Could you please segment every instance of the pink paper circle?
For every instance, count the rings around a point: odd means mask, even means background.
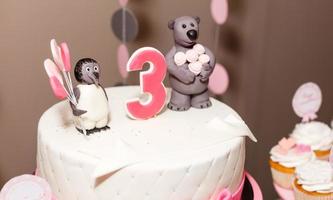
[[[128,1],[129,0],[118,0],[118,3],[123,7],[125,7],[127,5]]]
[[[213,18],[216,23],[221,25],[221,24],[225,23],[226,20],[228,15],[228,4],[227,0],[212,0],[211,3],[211,14]]]
[[[225,93],[228,87],[229,83],[229,77],[227,72],[225,68],[221,64],[217,63],[216,64],[214,70],[210,77],[208,86],[209,90],[215,94],[221,94]]]
[[[125,44],[121,44],[118,48],[117,58],[118,60],[118,69],[120,74],[123,79],[126,79],[128,77],[128,73],[126,67],[127,63],[129,59],[129,53],[127,48]]]
[[[6,183],[2,189],[0,193],[0,199],[2,200],[33,199],[45,200],[49,200],[53,199],[50,187],[47,182],[43,179],[39,177],[31,175],[22,175],[13,178]]]
[[[309,82],[300,86],[295,93],[295,94],[292,101],[292,105],[295,112],[299,117],[303,118],[303,121],[308,121],[308,120],[316,118],[316,112],[318,112],[322,102],[322,94],[320,89],[318,85],[314,83],[310,82]]]

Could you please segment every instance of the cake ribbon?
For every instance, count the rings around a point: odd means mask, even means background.
[[[223,189],[218,196],[217,200],[241,200],[244,187],[245,180],[246,178],[249,182],[252,188],[253,194],[253,200],[263,200],[263,198],[261,190],[258,184],[254,178],[247,172],[244,172],[243,177],[241,183],[234,193],[232,195],[231,192],[227,189]]]

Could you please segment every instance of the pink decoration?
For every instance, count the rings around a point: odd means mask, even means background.
[[[228,4],[227,0],[212,0],[211,3],[211,14],[215,22],[220,25],[224,24],[227,18],[228,14]]]
[[[233,200],[232,197],[232,196],[229,190],[225,189],[219,194],[218,199],[219,200]]]
[[[48,59],[47,58],[44,62],[44,67],[46,72],[48,76],[48,77],[52,77],[55,76],[63,86],[63,80],[58,68],[57,67],[52,60]]]
[[[227,72],[225,68],[221,64],[217,63],[215,66],[214,70],[211,75],[209,81],[208,87],[210,91],[217,95],[225,93],[228,87],[229,83],[229,77]]]
[[[148,71],[140,72],[140,80],[141,94],[145,93],[149,94],[149,99],[142,104],[138,98],[131,100],[127,101],[127,111],[130,117],[136,119],[147,119],[152,117],[158,114],[162,109],[165,103],[166,97],[166,90],[163,81],[166,74],[167,67],[165,59],[162,53],[156,49],[148,47],[144,47],[139,49],[132,55],[127,64],[127,71],[133,71],[142,70],[144,63],[150,63],[150,67]]]
[[[253,200],[263,200],[263,196],[260,188],[258,184],[254,178],[247,172],[246,171],[246,176],[252,187],[253,195]],[[292,199],[287,199],[290,200]]]
[[[287,138],[289,139],[283,138],[279,141],[278,146],[278,150],[280,153],[285,155],[286,154],[287,154],[290,149],[296,145],[296,143],[294,139],[292,138]]]
[[[275,184],[274,183],[274,187],[279,196],[282,200],[293,200],[295,199],[294,195],[294,191],[292,190],[286,189],[279,186]]]
[[[52,55],[53,57],[53,59],[56,64],[61,71],[65,71],[64,65],[62,59],[61,54],[61,50],[57,43],[55,39],[52,39],[50,43]]]
[[[243,175],[243,177],[240,185],[237,189],[232,195],[232,199],[235,200],[241,200],[243,190],[245,181],[246,173],[246,171]]]
[[[60,48],[61,52],[62,63],[64,64],[64,69],[67,73],[68,72],[71,70],[70,55],[69,50],[67,43],[62,43]]]
[[[296,147],[296,153],[301,154],[311,152],[311,147],[309,145],[301,144],[297,144]]]
[[[125,79],[128,77],[128,73],[126,69],[126,65],[129,59],[129,55],[128,50],[125,44],[121,44],[118,48],[118,52],[117,56],[118,62],[118,67],[120,74],[124,80]]]
[[[314,83],[310,82],[309,82],[300,86],[297,90],[293,98],[292,103],[293,108],[296,114],[300,117],[301,117],[303,122],[307,122],[311,120],[313,120],[317,118],[316,112],[318,112],[322,102],[322,94],[320,89],[318,85]]]
[[[294,146],[295,146],[296,143],[294,139],[292,138],[287,138],[289,139],[283,138],[279,141],[278,145],[279,143],[279,147],[280,146],[285,149],[290,149]]]
[[[1,190],[0,195],[0,200],[27,199],[49,200],[53,199],[50,187],[47,182],[43,179],[39,177],[31,175],[22,175],[17,177],[16,177],[7,182]]]
[[[62,100],[66,98],[68,96],[66,91],[64,87],[61,83],[57,77],[53,76],[51,77],[50,78],[50,84],[52,88],[54,94],[58,99]]]
[[[118,3],[123,7],[125,7],[127,5],[128,1],[129,0],[118,0]]]
[[[253,193],[253,200],[263,200],[263,198],[261,190],[258,184],[254,178],[247,172],[245,172],[242,179],[241,183],[237,189],[235,193],[231,194],[229,190],[227,189],[222,190],[222,191],[218,196],[217,200],[241,200],[243,190],[244,186],[245,178],[247,178],[251,185]]]
[[[218,196],[217,200],[241,200],[242,194],[243,189],[245,180],[245,174],[244,172],[243,177],[241,183],[235,192],[236,193],[231,194],[229,190],[227,189],[222,190],[222,191]]]

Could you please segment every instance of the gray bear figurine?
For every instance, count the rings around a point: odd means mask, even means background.
[[[203,52],[207,55],[209,60],[205,63],[199,66],[198,72],[194,73],[190,68],[191,63],[187,61],[180,64],[176,64],[175,55],[180,52],[184,57],[190,49],[191,50],[196,46],[199,33],[199,26],[200,18],[198,17],[183,16],[173,20],[168,23],[168,27],[172,30],[175,44],[171,50],[166,54],[166,61],[168,66],[169,78],[172,91],[170,101],[167,106],[169,109],[177,111],[187,111],[191,106],[195,108],[207,108],[211,106],[211,101],[209,100],[208,85],[209,78],[212,73],[215,66],[215,57],[209,49],[199,44]]]
[[[186,54],[187,51],[193,49],[197,43],[199,32],[199,26],[200,18],[198,17],[183,16],[170,21],[168,25],[169,29],[173,30],[173,35],[175,43],[173,47],[166,56],[166,61],[168,65],[169,78],[171,87],[172,89],[170,102],[168,104],[169,109],[177,111],[183,111],[188,110],[191,106],[195,108],[209,108],[212,104],[209,99],[208,90],[208,85],[209,77],[213,72],[215,65],[215,57],[211,51],[206,47],[200,45],[205,54],[209,56],[209,61],[203,64],[197,73],[192,72],[189,67],[190,63],[186,62],[181,65],[177,65],[175,59],[175,55],[179,52]]]

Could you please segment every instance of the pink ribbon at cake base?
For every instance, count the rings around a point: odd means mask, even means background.
[[[258,184],[252,176],[247,172],[245,172],[242,179],[241,183],[237,189],[232,195],[228,189],[226,189],[222,190],[220,194],[218,196],[217,200],[241,200],[243,190],[244,186],[245,178],[247,178],[251,185],[253,193],[253,200],[263,200],[263,198],[261,190]]]
[[[247,172],[246,173],[246,177],[250,183],[252,187],[253,195],[253,200],[263,200],[263,197],[262,192],[258,184],[254,178]]]
[[[219,194],[218,200],[232,200],[232,196],[229,190],[225,189]]]

